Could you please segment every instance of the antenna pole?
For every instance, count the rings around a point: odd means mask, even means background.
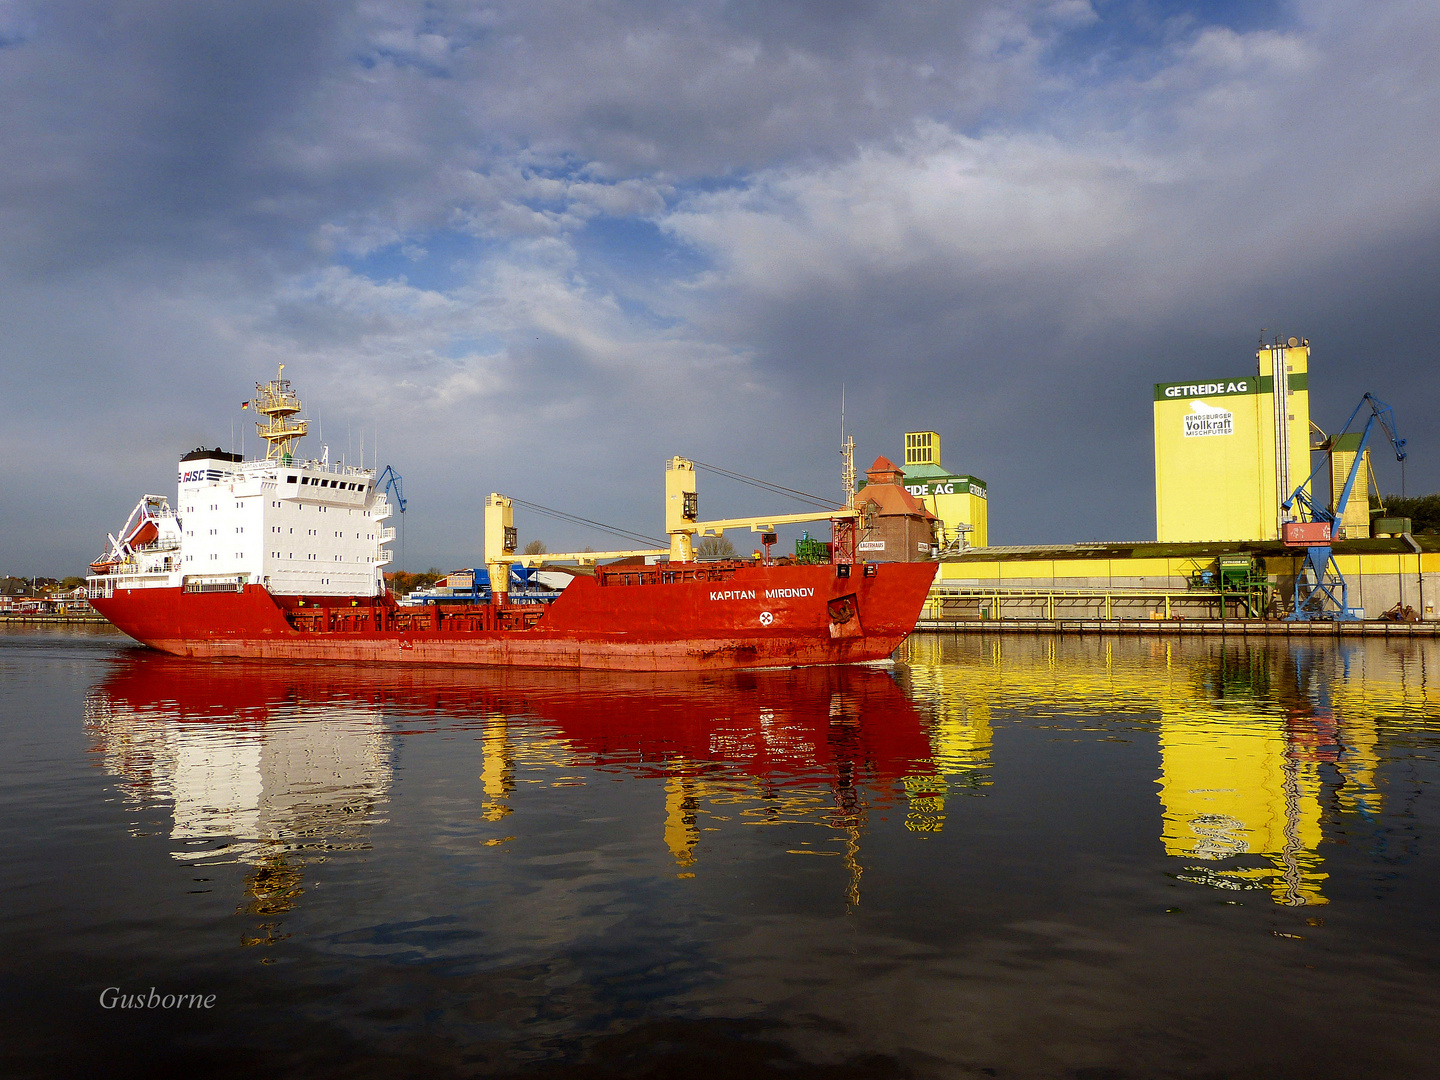
[[[845,505],[849,505],[853,499],[855,492],[856,476],[854,464],[854,440],[846,435],[846,417],[845,386],[842,382],[841,444],[842,466],[842,488]]]

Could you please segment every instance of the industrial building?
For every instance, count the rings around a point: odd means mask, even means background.
[[[1240,544],[1089,543],[972,549],[941,560],[926,619],[1145,620],[1244,618],[1279,613],[1289,599],[1303,556],[1277,541]],[[1412,608],[1423,621],[1436,620],[1440,597],[1440,537],[1346,540],[1335,545],[1335,561],[1350,584],[1350,604],[1373,619],[1397,606]],[[1221,560],[1243,562],[1240,580],[1229,584],[1221,579]]]
[[[940,522],[920,500],[908,490],[903,471],[881,455],[867,471],[865,484],[852,498],[851,505],[862,517],[864,527],[855,551],[867,562],[918,562],[933,558]]]
[[[1224,375],[1204,374],[1185,382],[1154,384],[1154,443],[1157,540],[1163,542],[1250,541],[1279,539],[1281,523],[1287,516],[1281,505],[1310,473],[1311,433],[1308,378],[1310,349],[1308,341],[1291,337],[1287,342],[1257,350],[1255,374]]]
[[[904,433],[903,487],[937,520],[936,540],[942,551],[956,551],[968,546],[985,547],[988,543],[988,489],[985,481],[973,475],[952,473],[942,465],[940,433],[932,431],[917,431]],[[869,478],[860,485],[862,491]]]
[[[1366,395],[1356,415],[1369,403],[1366,431],[1376,435],[1362,450],[1362,434],[1345,430],[1329,436],[1311,421],[1309,399],[1310,343],[1292,336],[1257,349],[1253,374],[1197,374],[1191,381],[1153,384],[1156,541],[991,547],[977,534],[970,548],[943,553],[927,617],[945,620],[1218,620],[1277,616],[1299,609],[1299,599],[1318,579],[1303,547],[1293,544],[1284,526],[1300,519],[1309,530],[1311,513],[1300,513],[1307,499],[1316,524],[1330,511],[1324,550],[1335,575],[1349,586],[1342,619],[1391,617],[1433,623],[1440,608],[1440,537],[1411,536],[1406,520],[1382,518],[1372,538],[1368,493],[1374,485],[1369,452],[1383,443],[1382,426],[1398,456],[1403,448],[1387,406]],[[907,433],[907,478],[911,452],[926,454],[928,432]],[[1298,501],[1294,493],[1314,474],[1313,489]],[[1340,504],[1348,480],[1351,485],[1348,502]]]

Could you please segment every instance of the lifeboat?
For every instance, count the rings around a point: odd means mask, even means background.
[[[92,574],[99,575],[114,573],[124,559],[137,550],[156,541],[159,535],[159,528],[154,521],[144,516],[142,511],[142,517],[123,541],[117,542],[111,537],[112,550],[89,564]]]
[[[130,535],[124,542],[124,546],[132,551],[154,542],[158,536],[158,527],[153,521],[146,519],[141,521]]]

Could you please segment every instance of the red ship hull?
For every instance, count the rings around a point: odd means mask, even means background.
[[[934,563],[889,563],[847,566],[815,565],[688,564],[601,569],[594,578],[578,576],[553,603],[397,608],[389,598],[279,597],[254,584],[235,592],[189,592],[179,588],[117,589],[112,596],[92,598],[91,604],[124,633],[162,652],[189,657],[236,657],[618,670],[687,670],[866,663],[888,658],[914,629],[935,573]]]

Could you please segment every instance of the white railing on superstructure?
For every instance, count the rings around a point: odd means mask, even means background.
[[[241,474],[268,473],[292,470],[313,473],[317,472],[333,475],[358,477],[373,480],[376,474],[374,468],[364,468],[339,462],[325,462],[317,460],[298,460],[287,463],[263,459],[254,459],[241,462],[227,463],[221,471]]]

